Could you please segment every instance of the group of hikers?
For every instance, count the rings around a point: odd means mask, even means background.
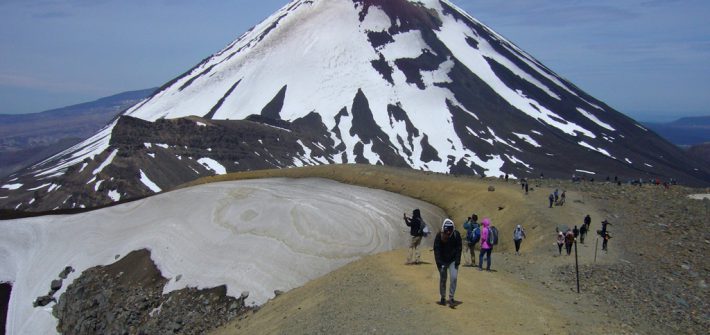
[[[484,259],[486,260],[486,271],[491,271],[492,253],[493,247],[498,244],[498,230],[492,225],[490,218],[483,218],[479,225],[477,214],[473,214],[462,224],[467,236],[462,237],[451,219],[447,218],[443,221],[440,231],[436,234],[433,247],[436,265],[440,278],[439,284],[440,298],[437,304],[454,307],[460,303],[453,298],[456,290],[458,271],[463,255],[464,261],[464,266],[476,267],[482,272]],[[424,236],[428,235],[429,230],[422,217],[419,209],[415,209],[410,217],[404,214],[405,224],[410,227],[411,239],[406,264],[421,264],[421,257],[419,246]],[[570,255],[574,241],[578,238],[583,245],[586,236],[590,229],[591,221],[590,215],[586,215],[581,228],[570,228],[565,232],[557,230],[557,243],[560,256],[564,245],[568,256]],[[516,225],[513,234],[513,240],[515,247],[515,254],[520,256],[520,249],[522,241],[526,236],[525,231],[521,225]],[[606,251],[608,241],[611,237],[607,229],[609,222],[605,219],[602,223],[602,229],[596,232],[603,238],[603,245],[602,250]],[[480,241],[480,248],[478,265],[476,265],[475,248]],[[447,279],[449,281],[448,300],[446,288]]]
[[[459,302],[454,299],[457,282],[458,270],[463,254],[464,260],[464,266],[476,267],[475,256],[475,247],[480,241],[480,248],[478,266],[478,271],[483,271],[483,262],[486,261],[486,271],[490,271],[492,259],[491,255],[493,247],[498,244],[498,230],[492,226],[490,218],[483,218],[479,225],[477,214],[472,214],[463,225],[467,235],[463,238],[450,218],[445,219],[442,224],[441,229],[436,235],[433,246],[436,266],[440,276],[440,305],[456,306]],[[410,228],[411,241],[406,264],[421,264],[421,256],[418,248],[427,230],[426,224],[422,218],[420,210],[415,208],[410,218],[404,213],[404,221]],[[513,238],[516,248],[516,255],[520,255],[519,251],[522,240],[525,236],[525,230],[519,225],[514,230]],[[450,279],[448,295],[448,300],[446,293],[446,281]]]
[[[561,194],[559,193],[559,189],[555,189],[555,191],[551,193],[548,197],[549,203],[549,208],[553,208],[553,204],[556,206],[563,206],[566,200],[566,191],[563,190]]]

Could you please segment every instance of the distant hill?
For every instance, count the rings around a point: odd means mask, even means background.
[[[151,94],[155,88],[125,92],[89,102],[32,114],[0,114],[0,177],[8,175],[13,172],[68,148],[93,134],[117,115],[132,105]]]
[[[644,122],[643,125],[647,127],[672,143],[680,146],[687,145],[692,145],[710,142],[710,116],[702,116],[700,117],[690,117],[682,118],[672,122],[666,123],[660,123]]]
[[[690,156],[697,158],[703,161],[708,164],[710,164],[710,142],[707,143],[694,145],[690,147],[687,151]]]

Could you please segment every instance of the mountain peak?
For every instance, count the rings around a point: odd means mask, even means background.
[[[293,1],[224,48],[157,91],[154,95],[129,109],[124,115],[149,122],[197,116],[207,120],[257,120],[273,127],[273,133],[256,142],[218,143],[222,154],[206,151],[205,140],[197,140],[201,157],[219,163],[227,171],[243,171],[248,167],[281,168],[318,164],[358,163],[391,165],[444,173],[462,173],[489,176],[509,175],[514,178],[540,175],[567,178],[579,171],[637,179],[641,176],[673,177],[691,184],[707,184],[710,179],[707,169],[692,162],[684,153],[633,121],[564,80],[540,62],[448,1],[358,0],[300,1]],[[109,156],[119,159],[104,164],[126,167],[112,190],[128,197],[150,194],[150,190],[134,187],[143,175],[163,180],[160,189],[171,189],[189,175],[163,176],[177,164],[195,170],[194,178],[217,171],[181,159],[195,156],[190,146],[170,136],[162,140],[143,132],[146,144],[158,141],[168,147],[149,151],[152,163],[127,158],[147,148],[138,149],[143,142],[119,148],[111,143],[115,122],[100,133],[72,149],[27,171],[21,178],[79,178],[89,193],[111,191],[94,185],[99,176],[64,176],[70,166],[101,166]],[[280,139],[279,149],[268,147],[243,153],[241,146],[264,145],[266,138]],[[183,133],[197,124],[192,120],[176,130],[188,137],[208,132]],[[18,207],[18,198],[5,204]],[[26,197],[19,208],[30,205]],[[284,129],[292,130],[289,137],[284,137]],[[295,150],[290,152],[281,151],[284,146]],[[147,130],[155,127],[139,124]]]

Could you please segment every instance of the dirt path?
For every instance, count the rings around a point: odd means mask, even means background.
[[[491,216],[501,231],[501,244],[493,251],[493,271],[488,272],[468,267],[460,267],[456,299],[463,302],[455,310],[435,304],[438,299],[438,274],[435,269],[432,250],[428,247],[423,253],[423,260],[429,264],[405,267],[406,250],[399,250],[367,257],[278,297],[263,306],[259,311],[218,330],[213,334],[335,334],[342,333],[375,334],[417,333],[438,334],[464,333],[479,334],[615,334],[632,333],[631,329],[617,320],[606,308],[576,292],[576,287],[568,285],[575,274],[561,269],[574,263],[574,256],[558,256],[555,241],[555,226],[581,224],[585,214],[591,214],[593,232],[600,227],[601,212],[590,207],[581,195],[568,191],[566,206],[547,208],[547,195],[554,189],[544,183],[525,196],[515,184],[498,183],[496,192],[488,194],[495,201],[484,204],[480,216]],[[528,237],[523,243],[521,256],[515,256],[512,244],[512,229],[518,222],[526,228]],[[594,260],[594,243],[596,235],[591,233],[587,244],[578,246],[579,264],[592,264]],[[609,253],[598,253],[597,263],[617,263],[621,255],[611,242]],[[584,277],[580,287],[585,288]]]

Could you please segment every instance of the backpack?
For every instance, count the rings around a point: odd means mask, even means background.
[[[475,227],[477,228],[469,230],[468,229],[466,238],[468,242],[469,243],[474,244],[479,242],[481,237],[480,232],[480,227]]]
[[[420,231],[420,236],[422,236],[426,237],[430,234],[430,230],[426,224],[422,219],[420,222],[420,228],[419,233]]]
[[[489,232],[487,242],[490,246],[493,246],[498,244],[498,231],[496,227],[492,226],[490,226],[488,230]]]
[[[428,229],[426,226],[426,224],[422,218],[419,218],[419,220],[417,220],[419,224],[419,227],[417,232],[417,236],[426,236],[424,232],[428,233]]]

